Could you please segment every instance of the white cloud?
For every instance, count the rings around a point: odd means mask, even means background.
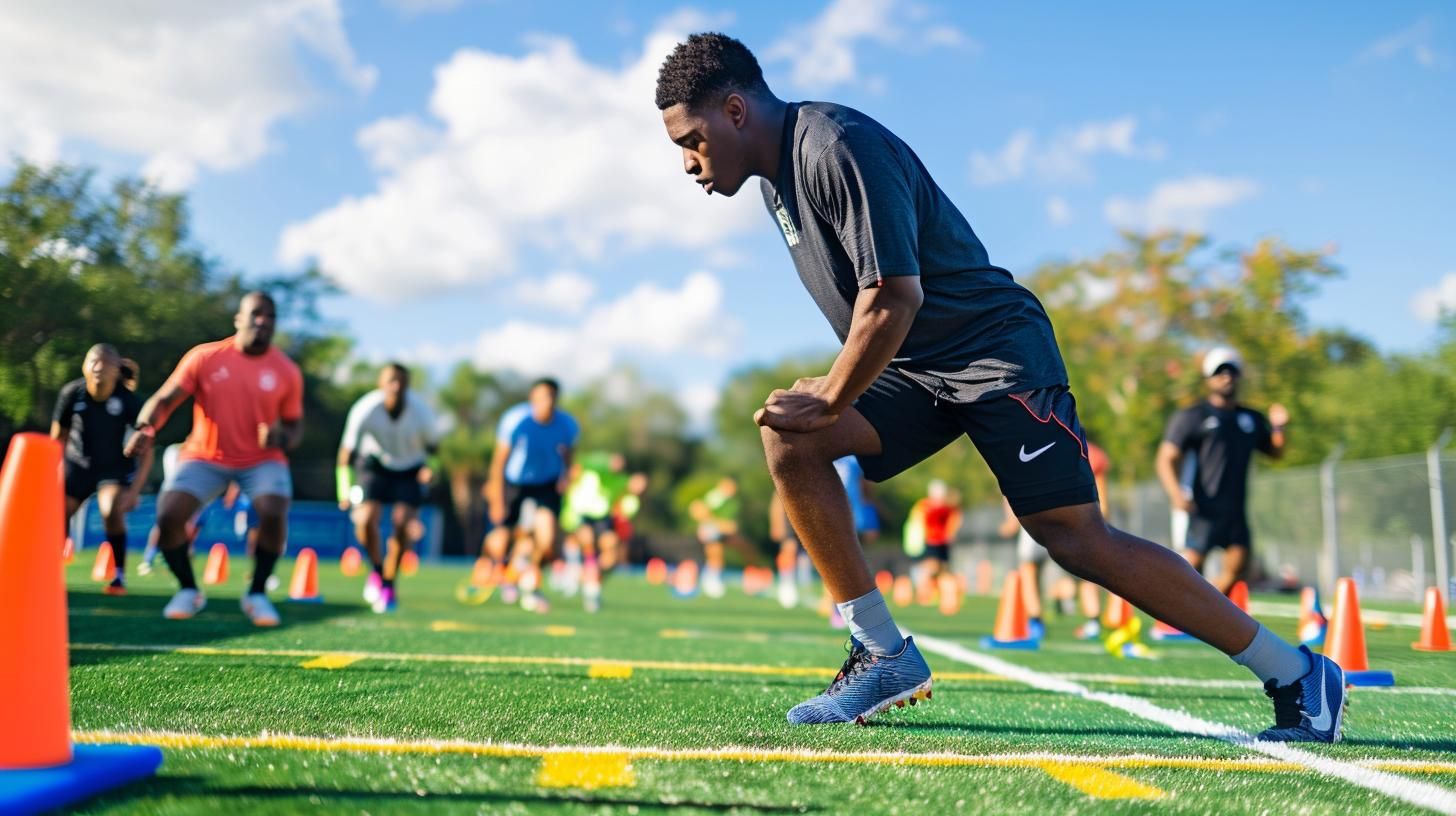
[[[408,15],[414,15],[426,13],[449,11],[461,5],[465,0],[386,0],[387,4]]]
[[[406,357],[432,364],[442,364],[468,358],[483,368],[514,371],[529,377],[552,375],[577,384],[602,376],[622,361],[684,357],[700,360],[726,359],[741,333],[741,325],[724,311],[722,283],[712,274],[700,271],[688,275],[678,288],[665,288],[653,283],[644,283],[616,299],[590,308],[581,319],[568,323],[542,323],[516,319],[483,331],[474,341],[454,347],[424,344]]]
[[[721,387],[712,383],[692,383],[679,388],[676,394],[676,400],[688,415],[691,428],[701,431],[705,431],[712,427],[713,414],[719,402],[722,391]]]
[[[1125,228],[1150,230],[1172,228],[1202,231],[1210,213],[1215,210],[1225,208],[1258,194],[1258,185],[1250,179],[1200,175],[1167,181],[1158,185],[1144,201],[1115,196],[1104,203],[1104,216],[1114,225]]]
[[[1087,122],[1059,133],[1042,144],[1033,130],[1023,128],[1014,132],[1000,151],[993,154],[974,152],[970,159],[971,181],[979,186],[989,186],[1017,180],[1031,172],[1042,181],[1061,182],[1086,182],[1092,179],[1090,159],[1100,154],[1109,154],[1123,157],[1155,160],[1163,157],[1164,147],[1156,142],[1138,142],[1136,138],[1137,120],[1130,115],[1111,120]]]
[[[1062,226],[1072,221],[1072,212],[1066,200],[1060,196],[1051,196],[1046,203],[1046,210],[1049,221],[1054,225]]]
[[[1357,62],[1363,63],[1394,58],[1406,53],[1421,67],[1431,69],[1448,67],[1451,63],[1450,57],[1432,47],[1432,41],[1435,27],[1431,18],[1422,18],[1410,26],[1381,38],[1365,48],[1357,57]]]
[[[516,57],[464,48],[436,69],[428,119],[410,115],[380,120],[359,131],[358,142],[377,174],[375,191],[347,199],[283,230],[277,257],[290,266],[312,258],[349,291],[376,299],[406,297],[508,275],[525,249],[541,250],[562,267],[597,258],[609,251],[666,246],[710,251],[728,236],[762,224],[762,206],[752,183],[731,201],[707,197],[683,174],[680,150],[669,142],[652,100],[658,68],[668,52],[700,18],[679,16],[647,38],[637,57],[619,68],[586,62],[568,40],[534,38],[526,54]]]
[[[596,284],[588,278],[576,272],[565,271],[538,278],[528,278],[517,283],[513,290],[515,297],[524,304],[570,315],[580,314],[596,293]]]
[[[1435,286],[1418,291],[1411,301],[1410,306],[1413,314],[1422,321],[1435,322],[1442,314],[1456,312],[1456,272],[1450,272],[1440,279]]]
[[[345,35],[338,0],[255,0],[222,4],[174,0],[151,0],[145,3],[96,3],[79,0],[51,0],[47,2],[4,2],[0,31],[0,154],[14,152],[36,161],[56,161],[67,142],[83,142],[144,159],[143,173],[173,190],[190,183],[200,169],[229,170],[254,161],[272,146],[270,133],[276,121],[306,108],[312,94],[300,50],[324,60],[341,80],[361,93],[372,88],[376,70],[358,62]]]
[[[822,90],[853,82],[859,77],[855,49],[863,41],[914,50],[935,47],[975,46],[962,32],[950,25],[925,23],[928,11],[922,6],[905,0],[832,0],[817,17],[792,29],[762,53],[766,62],[786,62],[790,64],[790,77],[793,84],[805,89]]]

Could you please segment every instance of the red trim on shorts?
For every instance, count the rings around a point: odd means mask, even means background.
[[[1085,459],[1089,459],[1085,440],[1064,423],[1060,418],[1056,416],[1054,410],[1050,412],[1048,419],[1042,419],[1033,411],[1024,398],[1016,394],[1008,394],[1008,396],[1019,403],[1034,419],[1043,424],[1048,424],[1053,420],[1078,442],[1080,455]]]

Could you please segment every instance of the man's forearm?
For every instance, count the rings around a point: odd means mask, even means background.
[[[898,298],[880,298],[862,308],[858,304],[848,336],[828,375],[824,396],[830,403],[830,412],[840,413],[855,401],[885,369],[900,349],[914,321],[919,305],[918,301]]]

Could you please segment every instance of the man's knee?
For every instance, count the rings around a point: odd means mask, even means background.
[[[761,434],[766,460],[771,473],[788,472],[807,463],[831,460],[824,450],[822,442],[823,435],[819,432],[805,433],[786,433],[767,427],[761,427]]]
[[[1057,509],[1027,516],[1021,519],[1023,526],[1057,564],[1078,577],[1086,577],[1097,572],[1096,566],[1107,553],[1111,542],[1110,532],[1098,513],[1089,513],[1075,507]]]

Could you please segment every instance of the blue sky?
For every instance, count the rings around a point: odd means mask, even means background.
[[[1332,246],[1346,276],[1326,286],[1311,312],[1317,323],[1348,327],[1390,349],[1417,349],[1430,340],[1439,303],[1456,309],[1456,15],[1441,3],[1290,5],[1047,4],[1012,8],[900,0],[839,0],[827,3],[514,3],[426,0],[340,4],[334,0],[259,0],[222,7],[159,0],[145,13],[74,14],[61,4],[18,4],[1,39],[0,150],[97,164],[107,173],[144,173],[191,196],[197,239],[229,264],[250,274],[297,268],[314,257],[349,290],[326,310],[356,336],[363,357],[402,356],[442,367],[459,358],[582,380],[630,362],[701,409],[729,370],[793,352],[832,348],[833,338],[798,283],[776,232],[754,195],[704,198],[681,173],[677,151],[663,136],[651,96],[652,72],[676,36],[707,26],[731,32],[754,48],[781,97],[840,101],[870,113],[908,141],[978,231],[996,262],[1018,273],[1048,259],[1099,253],[1117,244],[1116,228],[1173,225],[1203,228],[1222,246],[1274,235],[1302,248]]]

